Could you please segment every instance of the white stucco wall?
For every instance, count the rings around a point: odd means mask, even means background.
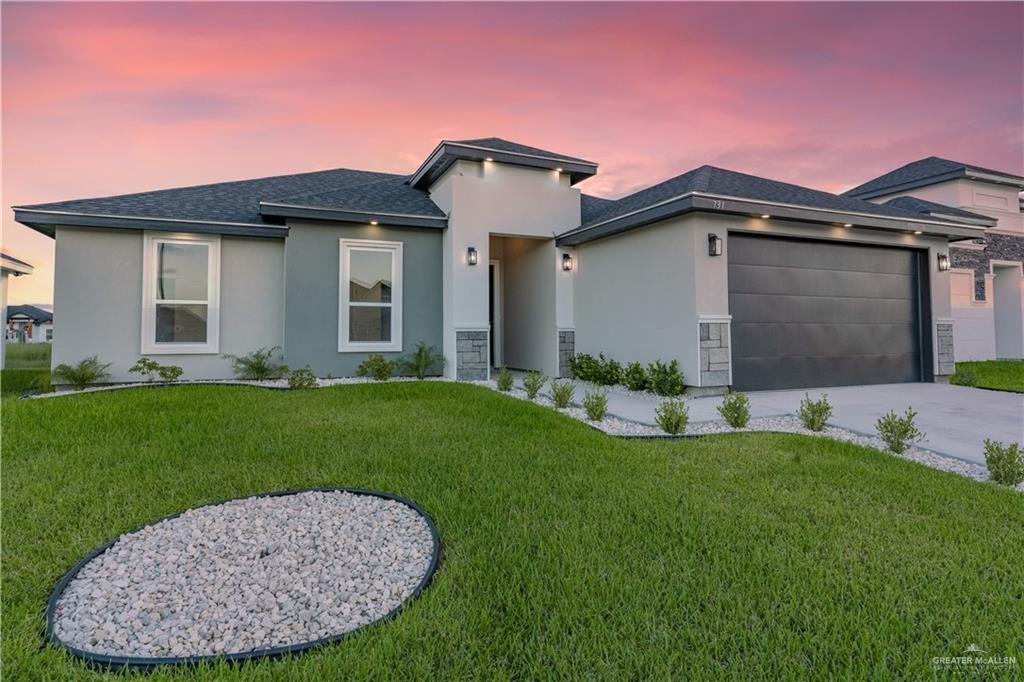
[[[997,219],[998,223],[994,229],[1015,234],[1024,233],[1024,216],[1020,211],[1019,192],[1017,188],[965,178],[961,178],[869,199],[874,203],[882,203],[896,197],[911,196],[981,214]]]
[[[52,365],[74,363],[96,354],[103,363],[111,363],[111,381],[138,380],[127,371],[141,356],[143,237],[142,231],[85,229],[58,227],[56,235],[55,300],[54,319],[60,321],[60,329],[54,338]],[[283,341],[284,243],[279,240],[221,237],[220,352],[212,354],[164,354],[153,356],[159,363],[178,365],[184,369],[184,378],[228,378],[232,376],[230,363],[222,354],[241,355],[262,347],[281,346]]]
[[[1024,271],[1022,264],[1004,264],[992,263],[994,277],[992,287],[995,324],[995,357],[1001,359],[1024,359]]]
[[[950,271],[951,313],[954,320],[954,353],[958,361],[979,360],[987,360],[995,357],[995,331],[992,300],[992,277],[986,277],[986,293],[985,300],[979,301],[975,299],[975,277],[972,269],[955,269]]]
[[[555,247],[551,240],[520,238],[504,239],[501,259],[503,312],[502,321],[502,334],[503,364],[516,369],[540,369],[550,376],[557,376],[557,353],[555,273]]]

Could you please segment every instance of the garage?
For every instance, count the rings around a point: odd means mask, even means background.
[[[929,328],[928,297],[920,294],[927,284],[919,250],[774,237],[730,232],[728,243],[729,310],[731,315],[733,387],[738,390],[760,390],[906,382],[930,380],[929,347],[921,330]]]

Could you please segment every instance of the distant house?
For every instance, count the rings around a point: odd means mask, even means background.
[[[16,277],[31,274],[33,270],[33,266],[22,260],[14,257],[6,253],[0,252],[0,310],[5,321],[7,317],[7,290],[8,278],[12,276]],[[0,336],[0,370],[4,365],[4,345],[6,341],[6,333]]]
[[[7,308],[6,323],[6,342],[23,343],[34,343],[51,342],[53,338],[53,316],[52,312],[40,307],[31,305],[12,305]]]

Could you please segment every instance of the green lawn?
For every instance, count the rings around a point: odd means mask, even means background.
[[[5,360],[4,369],[0,371],[0,396],[15,396],[30,392],[48,391],[50,379],[51,343],[22,344],[8,343],[5,347]]]
[[[45,603],[56,580],[90,549],[137,525],[210,501],[281,489],[320,486],[354,486],[394,492],[418,501],[437,521],[445,557],[433,585],[394,622],[369,628],[341,644],[282,661],[160,670],[145,679],[590,679],[916,679],[932,677],[932,657],[957,655],[974,642],[993,655],[1013,655],[1024,665],[1024,498],[1011,491],[940,472],[853,445],[798,436],[741,434],[687,441],[624,441],[611,438],[559,414],[475,386],[426,382],[336,387],[306,392],[276,392],[247,387],[197,386],[130,390],[36,401],[3,400],[3,614],[2,653],[5,680],[87,680],[102,677],[51,646],[41,646]],[[995,676],[1024,675],[1021,667]]]
[[[1024,360],[998,360],[990,361],[957,362],[957,372],[951,379],[951,383],[962,383],[964,369],[973,371],[977,379],[977,387],[1006,391],[1024,393]]]
[[[19,369],[50,368],[51,354],[52,343],[6,343],[5,348],[5,359],[4,368],[9,369]]]

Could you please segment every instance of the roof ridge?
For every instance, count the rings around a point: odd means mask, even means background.
[[[399,178],[405,181],[411,176],[407,175],[393,175],[386,178],[379,178],[363,182],[355,183],[332,189],[324,189],[279,197],[274,199],[260,200],[275,203],[283,201],[315,196],[346,190],[361,188],[394,180]],[[415,188],[409,187],[415,191],[423,191]]]

